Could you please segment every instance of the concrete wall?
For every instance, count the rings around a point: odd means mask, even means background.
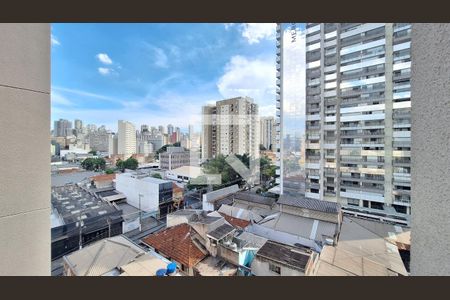
[[[269,262],[272,264],[280,267],[280,274],[278,274],[270,270],[268,261],[260,259],[259,257],[255,257],[255,258],[252,262],[251,267],[252,273],[256,276],[305,276],[304,272],[291,268],[273,261]]]
[[[50,24],[0,24],[0,142],[0,160],[3,164],[3,170],[0,174],[0,275],[50,275],[50,153],[49,149],[50,137]]]
[[[134,207],[142,210],[146,212],[155,212],[159,211],[159,185],[129,176],[129,174],[118,174],[116,177],[116,189],[122,193],[127,197],[127,203]],[[139,201],[139,194],[143,195]]]
[[[412,190],[411,271],[412,275],[450,275],[450,157],[450,24],[413,24],[412,29],[412,150]]]

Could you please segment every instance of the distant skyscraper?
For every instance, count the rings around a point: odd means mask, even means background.
[[[261,117],[260,120],[260,141],[263,146],[268,150],[274,150],[275,148],[276,140],[275,121],[274,117]]]
[[[172,124],[168,124],[170,125],[167,125],[167,133],[170,137],[174,131],[174,128]]]
[[[118,154],[123,154],[127,158],[131,156],[132,154],[136,154],[136,132],[135,127],[132,123],[127,121],[119,120],[118,123]]]
[[[143,124],[142,126],[141,124],[141,130],[142,134],[144,132],[149,132],[149,128],[148,125]]]
[[[94,124],[89,124],[86,126],[88,134],[89,132],[93,132],[97,130],[97,126]]]
[[[77,136],[81,133],[82,133],[83,129],[83,124],[82,120],[76,119],[74,121],[75,132]]]
[[[72,135],[72,124],[70,121],[63,119],[59,119],[59,120],[54,122],[54,135],[58,137],[62,137],[70,135]]]
[[[159,127],[158,125],[158,131],[162,134],[166,133],[165,132],[165,130],[164,126],[160,125]]]
[[[260,142],[258,112],[258,105],[253,102],[253,99],[246,97],[239,97],[215,102],[216,105],[203,106],[202,111],[203,116],[202,149],[202,159],[207,159],[215,156],[219,154],[227,155],[232,154],[248,154],[254,158],[259,157],[259,146]]]

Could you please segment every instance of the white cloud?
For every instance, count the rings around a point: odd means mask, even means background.
[[[225,23],[223,24],[225,28],[225,30],[228,30],[235,25],[237,24],[234,23]]]
[[[252,98],[261,106],[270,105],[275,103],[275,83],[276,77],[275,59],[272,57],[251,59],[238,55],[231,58],[230,62],[226,65],[224,74],[219,79],[217,83],[218,90],[223,97],[228,98],[239,96],[248,96]]]
[[[113,70],[109,68],[100,67],[99,66],[98,71],[101,75],[106,75],[104,76],[111,74]]]
[[[58,46],[61,45],[61,44],[57,38],[52,34],[51,35],[51,44],[54,45]]]
[[[72,101],[71,101],[59,93],[52,90],[51,93],[51,103],[52,105],[69,106],[73,106],[73,105]]]
[[[154,63],[155,65],[161,68],[167,68],[168,66],[168,58],[163,49],[157,47],[153,47],[155,57],[154,55],[155,62],[154,60]]]
[[[276,32],[276,23],[245,23],[241,25],[242,27],[242,36],[247,39],[248,43],[251,44],[259,43],[262,39],[272,40],[275,38]]]
[[[113,63],[110,57],[105,53],[100,53],[96,55],[96,58],[101,62],[104,64],[111,65]]]

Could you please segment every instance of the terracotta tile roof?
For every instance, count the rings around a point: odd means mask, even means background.
[[[195,230],[189,225],[184,223],[174,226],[153,234],[143,239],[143,241],[168,258],[186,266],[193,267],[207,256],[196,246],[191,237],[195,234]]]
[[[245,220],[233,217],[223,213],[219,212],[225,219],[226,221],[236,228],[240,228],[242,229],[246,227],[250,224],[250,221]]]
[[[116,174],[101,174],[103,175],[99,175],[91,177],[91,180],[96,181],[111,181],[115,179],[116,178]]]

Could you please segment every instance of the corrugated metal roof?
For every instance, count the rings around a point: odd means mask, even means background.
[[[293,206],[318,211],[329,213],[335,213],[335,214],[339,213],[341,206],[337,203],[307,198],[302,195],[297,195],[295,196],[287,194],[282,194],[277,202],[277,204]]]
[[[72,272],[78,276],[100,276],[130,262],[140,255],[145,253],[143,250],[122,236],[117,236],[108,239],[104,239],[64,257],[65,261],[71,266]]]

